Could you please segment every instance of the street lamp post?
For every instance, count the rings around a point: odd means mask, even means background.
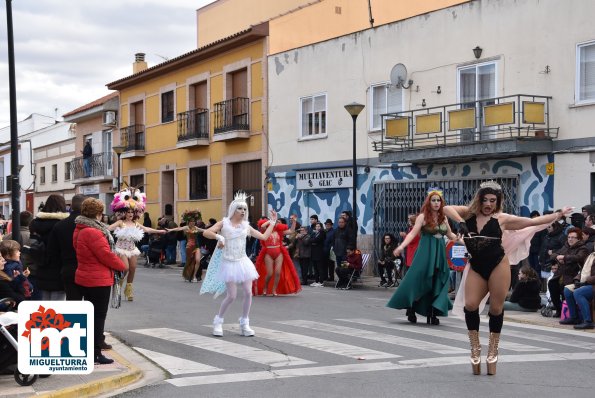
[[[353,196],[352,204],[354,221],[357,225],[357,197],[356,193],[357,185],[357,178],[356,155],[356,121],[358,116],[365,106],[355,102],[353,102],[344,106],[347,111],[351,116],[353,121],[353,147],[352,170]],[[357,229],[354,229],[353,241],[357,248]]]
[[[14,54],[14,42],[12,16],[12,0],[6,0],[7,32],[8,65],[9,73],[9,94],[10,116],[11,162],[11,191],[12,213],[12,238],[18,242],[22,243],[20,232],[20,179],[18,165],[19,167],[19,152],[17,112],[16,95],[15,61]]]
[[[113,151],[116,153],[117,157],[117,161],[118,173],[117,178],[118,182],[118,186],[117,190],[119,191],[121,188],[121,169],[120,158],[126,147],[123,145],[116,145],[112,147]]]

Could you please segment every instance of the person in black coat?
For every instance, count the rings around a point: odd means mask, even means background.
[[[381,249],[381,253],[380,257],[378,261],[378,272],[381,279],[379,286],[384,287],[389,287],[393,286],[392,273],[395,266],[394,262],[396,258],[393,252],[397,246],[397,242],[395,237],[391,234],[384,234]],[[386,279],[385,276],[385,271],[386,273]]]
[[[316,222],[314,225],[314,230],[310,234],[310,238],[311,254],[310,261],[315,273],[315,282],[309,286],[319,287],[323,286],[323,283],[326,278],[328,265],[324,253],[325,232],[322,223]]]
[[[532,267],[525,265],[518,271],[518,281],[508,301],[504,302],[504,311],[512,311],[535,312],[541,308],[541,299],[540,295],[541,285],[538,275]]]
[[[14,276],[23,278],[19,275],[9,275],[4,272],[4,267],[6,260],[0,255],[0,299],[9,298],[15,301],[17,305],[22,301],[25,300],[25,296],[21,293],[17,291],[13,288],[13,281]],[[9,309],[8,306],[0,307],[0,311],[5,311]]]
[[[47,199],[41,211],[37,214],[35,219],[31,222],[30,226],[31,240],[35,236],[39,237],[44,244],[46,254],[41,262],[37,266],[36,272],[31,274],[35,277],[32,282],[41,292],[41,300],[64,300],[66,297],[62,280],[61,269],[61,263],[55,256],[51,258],[48,254],[49,246],[49,236],[54,226],[60,221],[65,219],[70,215],[66,211],[66,204],[62,195],[52,194]]]
[[[330,260],[330,253],[334,243],[335,233],[335,229],[333,229],[333,222],[331,219],[327,219],[324,224],[325,228],[324,254],[328,269],[327,270],[328,275],[327,280],[332,281],[334,280],[334,276],[335,264],[334,260]]]
[[[549,272],[551,268],[552,262],[550,255],[564,246],[566,242],[566,236],[564,233],[564,226],[558,222],[555,222],[547,227],[547,232],[543,240],[540,250],[539,255],[540,269],[545,272]]]
[[[73,238],[75,227],[75,219],[79,216],[82,203],[86,198],[84,195],[75,195],[71,201],[71,212],[69,216],[63,220],[57,222],[50,233],[48,243],[48,256],[51,263],[61,264],[61,276],[64,289],[66,296],[66,300],[73,300],[80,301],[82,297],[78,286],[74,281],[77,265],[76,253],[73,246]]]

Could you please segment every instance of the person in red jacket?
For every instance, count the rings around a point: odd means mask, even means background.
[[[359,277],[359,274],[362,268],[362,258],[361,251],[357,249],[351,243],[347,247],[346,252],[347,254],[345,262],[337,266],[335,271],[339,279],[336,288],[341,289],[351,289],[349,282],[350,276],[355,269],[355,277]]]
[[[95,363],[106,364],[112,363],[113,359],[108,358],[101,354],[101,347],[104,340],[104,326],[109,304],[111,287],[114,282],[114,271],[127,271],[127,267],[114,252],[114,241],[105,224],[100,221],[105,207],[102,201],[93,198],[89,198],[83,201],[81,208],[81,215],[74,220],[76,225],[73,237],[73,244],[76,254],[78,265],[75,275],[75,282],[79,287],[84,299],[92,303],[94,307],[94,341]]]

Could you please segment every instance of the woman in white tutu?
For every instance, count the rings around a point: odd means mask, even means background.
[[[215,293],[215,297],[226,291],[226,297],[222,302],[218,313],[215,317],[213,323],[213,335],[220,337],[224,334],[222,327],[224,313],[237,297],[237,285],[241,284],[244,291],[244,298],[242,316],[239,320],[241,336],[253,336],[254,332],[249,326],[249,315],[252,299],[252,284],[259,276],[254,265],[246,254],[246,237],[251,236],[261,240],[267,240],[272,232],[277,219],[276,211],[271,211],[269,225],[265,232],[261,233],[250,226],[247,220],[248,216],[247,194],[238,191],[228,209],[228,216],[203,232],[203,236],[209,239],[218,239],[217,248],[210,261],[206,277],[201,288],[201,293]]]
[[[137,243],[142,239],[145,233],[152,234],[154,233],[161,234],[167,233],[165,230],[157,230],[150,228],[136,222],[144,212],[146,198],[145,194],[136,189],[131,187],[123,190],[116,194],[111,204],[111,208],[116,214],[118,220],[107,228],[109,231],[113,231],[117,239],[115,246],[115,252],[128,267],[127,282],[124,292],[125,297],[129,301],[133,301],[133,284],[138,256],[141,254],[137,247]]]

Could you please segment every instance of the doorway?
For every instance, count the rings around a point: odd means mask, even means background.
[[[249,197],[247,201],[249,212],[250,222],[255,222],[263,215],[268,216],[263,208],[262,191],[263,191],[261,161],[259,160],[253,161],[234,163],[232,172],[233,178],[233,196],[239,190],[246,192]]]
[[[174,171],[161,171],[161,204],[160,202],[161,209],[161,214],[165,214],[166,205],[170,205],[174,208],[173,215],[175,219],[175,205],[174,201],[175,199],[174,190],[174,186],[175,176]]]

